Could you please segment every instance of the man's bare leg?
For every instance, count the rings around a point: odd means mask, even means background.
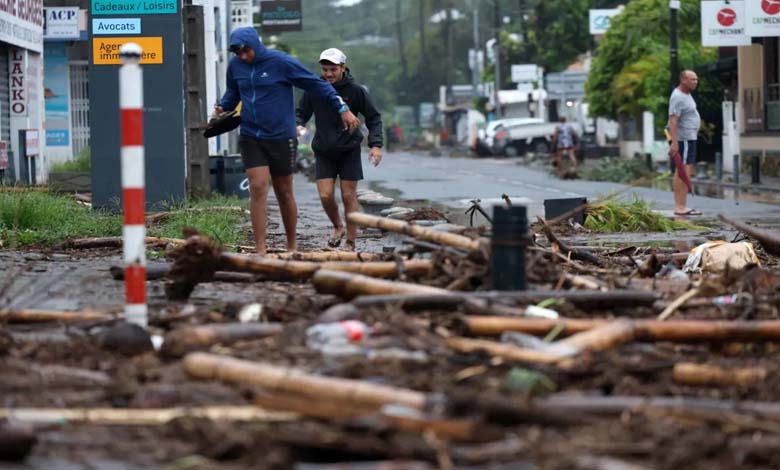
[[[684,181],[679,176],[677,172],[675,172],[673,180],[673,187],[675,206],[674,213],[681,214],[686,213],[689,209],[687,206],[687,200],[688,188]],[[693,173],[693,165],[685,165],[685,170],[690,180],[691,176]]]
[[[249,168],[246,172],[249,181],[250,201],[250,215],[257,253],[261,255],[266,255],[267,217],[267,197],[270,175],[268,166]]]
[[[340,183],[341,196],[345,209],[345,217],[347,220],[347,238],[346,245],[347,249],[354,250],[358,227],[354,224],[350,223],[347,217],[349,213],[359,211],[359,206],[357,196],[357,181],[341,180]]]
[[[334,230],[331,239],[335,240],[340,238],[344,232],[344,226],[340,218],[338,205],[335,196],[335,179],[331,178],[325,178],[323,179],[318,179],[316,183],[322,206],[324,210],[331,222]]]
[[[296,251],[297,247],[296,235],[297,217],[297,205],[294,198],[293,187],[293,175],[272,177],[272,182],[275,194],[278,202],[287,240],[287,251]]]
[[[569,158],[571,162],[571,169],[576,171],[578,163],[576,157],[574,149],[570,149],[566,152],[568,152]]]

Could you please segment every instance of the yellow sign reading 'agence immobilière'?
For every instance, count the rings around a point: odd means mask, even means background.
[[[130,42],[136,43],[141,47],[143,51],[140,64],[163,64],[163,41],[162,37],[110,37],[108,38],[93,38],[93,63],[96,65],[114,65],[122,63],[119,53],[120,47],[124,44]]]

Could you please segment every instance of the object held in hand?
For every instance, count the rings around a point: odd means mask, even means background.
[[[239,126],[241,122],[240,112],[241,110],[241,103],[233,110],[221,113],[216,117],[211,118],[208,123],[204,127],[204,137],[208,138],[220,135],[227,132],[231,131]]]

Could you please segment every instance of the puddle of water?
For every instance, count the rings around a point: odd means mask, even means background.
[[[765,189],[757,189],[743,186],[738,189],[732,185],[713,182],[699,182],[693,181],[693,191],[694,195],[727,200],[737,200],[780,205],[780,191]],[[671,179],[664,179],[662,180],[654,180],[643,186],[666,191],[671,191]]]

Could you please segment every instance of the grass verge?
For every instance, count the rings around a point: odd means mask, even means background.
[[[0,246],[11,249],[32,245],[50,245],[74,238],[118,236],[122,234],[122,215],[87,208],[69,197],[38,191],[16,191],[12,192],[0,192]],[[190,208],[204,208],[236,206],[246,208],[246,201],[233,197],[218,196],[213,198],[193,201],[186,204],[172,205],[166,208],[171,214],[166,219],[147,227],[147,235],[153,236],[181,238],[184,227],[191,227],[225,244],[246,244],[248,232],[243,225],[249,218],[241,212],[216,210],[205,212],[190,213],[183,210]]]
[[[608,201],[591,205],[586,209],[587,217],[585,221],[586,228],[603,232],[667,232],[677,230],[707,230],[708,228],[690,223],[676,221],[666,217],[654,211],[653,206],[635,195],[633,202]]]
[[[582,179],[594,181],[605,181],[623,183],[632,183],[642,178],[652,179],[656,177],[657,173],[647,168],[645,161],[635,158],[608,158],[603,160],[599,166],[582,171],[581,174]]]

